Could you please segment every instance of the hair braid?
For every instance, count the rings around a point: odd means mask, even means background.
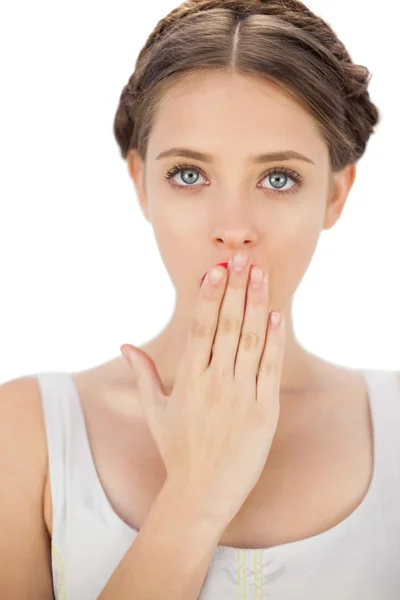
[[[322,129],[333,129],[326,134],[330,140],[332,163],[339,167],[341,163],[358,159],[364,151],[367,141],[379,119],[379,111],[370,99],[368,89],[371,74],[366,67],[353,63],[348,51],[328,23],[316,15],[299,0],[187,0],[159,21],[138,55],[135,71],[122,91],[114,125],[114,133],[125,158],[135,135],[144,142],[137,131],[136,114],[142,95],[146,96],[149,90],[149,82],[168,78],[172,70],[170,66],[172,59],[179,67],[180,58],[171,58],[167,66],[163,67],[165,74],[160,71],[157,76],[153,75],[155,61],[164,65],[166,61],[161,60],[168,38],[174,36],[173,57],[181,52],[178,46],[180,38],[192,41],[191,35],[185,32],[193,28],[197,50],[193,48],[193,56],[187,61],[187,50],[184,57],[188,65],[187,71],[203,66],[194,55],[203,50],[205,28],[210,28],[210,21],[206,20],[203,30],[191,20],[184,27],[185,17],[216,9],[224,9],[230,17],[234,16],[236,24],[245,21],[250,15],[264,15],[274,17],[286,25],[292,39],[298,29],[297,56],[304,59],[303,78],[309,72],[309,89],[311,90],[321,73],[327,72],[331,78],[332,94],[323,89],[324,96],[317,99],[310,97],[309,106],[316,106],[316,115]],[[215,27],[220,37],[221,24],[227,18],[220,16]],[[306,54],[315,56],[309,66],[305,65]],[[267,29],[260,25],[260,34],[268,36]],[[206,59],[204,66],[209,66],[216,61]],[[142,110],[143,114],[150,115],[150,111]],[[296,93],[296,86],[289,85]],[[333,105],[340,104],[340,110]],[[282,35],[282,44],[286,43]],[[257,64],[257,70],[262,71]]]

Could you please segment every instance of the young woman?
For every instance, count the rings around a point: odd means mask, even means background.
[[[213,600],[252,598],[275,600],[392,599],[400,596],[400,459],[400,387],[396,372],[357,371],[326,362],[301,347],[294,334],[291,315],[292,299],[313,257],[321,232],[336,225],[356,177],[356,166],[380,117],[369,97],[369,69],[353,63],[346,49],[329,26],[297,0],[191,0],[178,7],[157,25],[138,57],[135,71],[122,93],[115,121],[115,135],[136,189],[143,215],[152,225],[159,249],[178,293],[173,318],[158,336],[139,349],[124,343],[121,356],[81,373],[48,372],[7,382],[0,389],[0,495],[2,502],[0,521],[0,597],[7,599],[108,600]],[[234,270],[233,257],[244,252],[243,270]],[[208,275],[218,264],[223,279],[213,283]],[[253,288],[251,274],[259,268],[262,284]],[[272,313],[280,315],[280,323],[272,326]]]

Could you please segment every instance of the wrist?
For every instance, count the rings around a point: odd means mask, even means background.
[[[177,514],[181,520],[195,521],[200,524],[213,530],[219,535],[218,540],[227,525],[223,516],[207,502],[206,495],[197,491],[192,487],[174,482],[167,479],[161,491],[163,501]]]

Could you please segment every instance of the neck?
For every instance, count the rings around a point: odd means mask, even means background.
[[[286,337],[284,357],[281,376],[280,393],[289,397],[300,394],[318,391],[326,378],[327,372],[327,363],[304,349],[295,338],[292,323],[291,306],[284,312],[286,325]],[[190,321],[182,319],[177,310],[172,319],[163,331],[155,338],[140,348],[154,361],[163,383],[165,393],[169,394],[173,388],[178,368],[184,352],[188,335]]]

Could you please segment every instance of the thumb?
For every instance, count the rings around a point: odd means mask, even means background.
[[[165,407],[166,397],[161,379],[153,360],[144,352],[129,344],[123,344],[120,348],[122,354],[130,366],[134,374],[136,384],[139,390],[140,401],[143,409],[146,415],[150,416],[149,409],[152,415],[158,409]]]

